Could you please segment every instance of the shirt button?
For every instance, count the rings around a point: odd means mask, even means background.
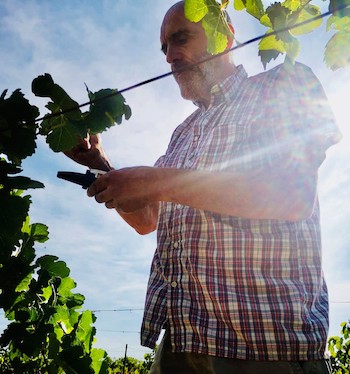
[[[179,246],[179,243],[178,242],[174,242],[173,245],[173,246],[176,250]]]
[[[172,282],[171,283],[171,287],[176,288],[177,287],[177,283],[178,282],[174,281]]]

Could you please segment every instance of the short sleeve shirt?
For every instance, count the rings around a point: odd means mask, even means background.
[[[323,357],[328,329],[328,296],[321,266],[321,248],[318,201],[310,218],[301,221],[261,220],[222,215],[177,204],[164,202],[160,204],[156,249],[151,268],[141,334],[141,344],[153,348],[164,326],[170,329],[173,349],[178,352],[194,352],[230,358],[261,360],[298,360],[319,359]],[[206,109],[200,107],[175,130],[166,153],[156,163],[157,167],[206,170],[232,170],[242,172],[261,169],[288,168],[292,177],[294,168],[306,162],[317,169],[324,160],[326,149],[338,140],[339,134],[321,85],[310,69],[300,63],[283,65],[249,78],[242,66],[238,66],[235,73],[213,89],[210,106]]]

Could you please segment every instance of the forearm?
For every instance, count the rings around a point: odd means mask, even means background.
[[[312,213],[316,189],[317,174],[306,177],[304,173],[289,174],[285,171],[280,170],[271,176],[271,172],[263,171],[247,174],[240,174],[229,171],[208,172],[204,171],[169,169],[162,169],[163,188],[160,193],[160,200],[172,202],[225,215],[229,215],[255,219],[270,219],[293,220],[305,219]]]
[[[141,235],[145,235],[152,232],[156,229],[157,225],[158,217],[158,211],[159,203],[150,204],[144,208],[128,213],[124,212],[119,208],[115,208],[118,213],[123,219],[128,224],[135,229],[135,231]]]

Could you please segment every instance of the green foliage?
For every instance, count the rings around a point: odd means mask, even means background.
[[[101,133],[116,123],[121,124],[123,115],[128,120],[131,115],[131,110],[129,106],[125,104],[125,98],[114,89],[104,89],[94,93],[87,89],[90,102],[90,109],[86,112],[81,112],[77,104],[60,86],[55,83],[50,75],[46,73],[45,75],[40,76],[33,80],[32,85],[32,91],[37,96],[50,98],[52,100],[45,106],[52,112],[45,116],[41,124],[40,134],[46,136],[46,140],[52,150],[56,152],[66,151],[72,148],[76,143],[78,137],[86,137],[88,132],[94,134]]]
[[[29,195],[24,195],[24,191],[34,188],[44,188],[42,183],[20,175],[22,161],[35,152],[37,135],[44,135],[50,147],[56,151],[63,151],[75,146],[78,136],[85,136],[89,132],[101,132],[115,123],[121,123],[122,117],[129,118],[131,114],[130,108],[126,105],[123,97],[114,90],[102,90],[95,93],[88,91],[90,102],[90,110],[82,114],[77,104],[60,86],[54,83],[50,75],[46,74],[33,81],[33,92],[39,96],[48,97],[53,101],[46,105],[52,114],[45,117],[39,126],[36,119],[39,115],[38,108],[29,104],[19,89],[6,99],[6,89],[0,97],[0,234],[0,305],[10,323],[0,337],[0,373],[106,373],[108,368],[107,352],[92,347],[96,331],[93,325],[96,319],[91,311],[80,311],[84,301],[84,296],[73,291],[77,284],[69,277],[70,271],[65,262],[59,260],[56,256],[46,255],[36,258],[35,243],[42,243],[48,240],[48,227],[40,223],[31,223],[28,213],[31,202]],[[111,96],[106,100],[100,99],[107,94]]]
[[[320,16],[321,12],[319,7],[312,4],[313,0],[285,0],[281,2],[276,2],[270,5],[265,9],[262,0],[233,0],[234,9],[238,11],[244,10],[267,28],[266,36],[259,43],[258,54],[264,67],[279,56],[285,54],[290,61],[294,62],[300,51],[300,44],[298,37],[316,30],[322,23]],[[324,60],[326,65],[333,70],[345,67],[350,65],[350,0],[329,0],[329,9],[332,14],[327,23],[327,31],[336,30],[325,45]],[[214,0],[185,0],[185,15],[190,21],[197,22],[201,21],[208,38],[208,51],[213,54],[223,52],[227,46],[227,38],[229,34],[226,20],[222,11],[229,5],[229,0],[224,0],[218,3]]]
[[[108,369],[107,374],[118,374],[122,373],[127,374],[148,374],[155,357],[156,349],[149,353],[144,355],[144,361],[133,358],[128,356],[123,358],[119,358],[115,360],[108,359]]]
[[[5,98],[7,91],[6,89],[0,97],[0,111],[1,115],[0,120],[0,130],[1,134],[0,141],[0,151],[7,155],[8,159],[16,165],[19,165],[21,161],[28,156],[32,155],[35,151],[36,143],[36,125],[34,121],[39,114],[38,108],[29,104],[28,100],[25,99],[23,94],[18,90],[14,91],[10,97],[6,99]]]
[[[227,37],[233,34],[227,24],[226,18],[215,0],[189,0],[191,1],[185,1],[184,11],[185,9],[185,16],[190,20],[194,22],[202,22],[202,25],[205,30],[208,37],[208,53],[215,54],[222,52],[227,46]]]
[[[350,374],[350,321],[341,323],[341,336],[333,336],[328,339],[328,349],[330,353],[331,357],[332,373],[337,374]]]

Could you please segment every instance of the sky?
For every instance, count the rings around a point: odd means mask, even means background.
[[[35,97],[31,92],[31,81],[39,75],[49,73],[79,104],[88,101],[85,83],[92,92],[104,88],[123,88],[170,71],[163,55],[160,51],[159,28],[166,10],[177,1],[171,0],[84,0],[47,1],[43,0],[0,0],[0,92],[7,88],[9,94],[19,87],[33,106],[38,106],[41,114],[45,114],[46,99]],[[150,350],[139,345],[139,332],[150,265],[156,244],[154,233],[141,237],[115,213],[87,197],[85,190],[56,177],[58,171],[72,171],[85,172],[86,168],[49,149],[43,138],[39,138],[36,154],[23,162],[23,174],[44,183],[46,189],[29,191],[32,198],[30,214],[32,223],[39,222],[49,225],[50,240],[36,247],[37,256],[48,254],[55,255],[66,262],[77,285],[75,291],[85,295],[84,309],[94,310],[97,318],[95,325],[97,330],[95,347],[105,349],[112,358],[123,357],[127,344],[129,356],[141,359]],[[332,71],[323,64],[323,48],[330,35],[323,27],[317,31],[302,38],[302,51],[297,60],[310,66],[321,82],[328,97],[343,136],[342,142],[327,151],[327,158],[319,172],[319,194],[321,213],[324,270],[330,293],[330,335],[339,335],[341,322],[350,319],[350,125],[349,120],[350,68]],[[110,129],[102,135],[104,147],[115,168],[142,165],[151,166],[165,151],[172,132],[195,108],[191,102],[182,99],[172,76],[127,92],[123,95],[133,111],[131,119]],[[229,10],[236,32],[236,37],[241,43],[264,32],[254,20],[243,12],[235,12],[231,3]],[[233,60],[236,65],[243,64],[250,76],[264,70],[257,54],[257,42],[248,46],[233,52]],[[7,321],[0,315],[0,332],[6,327]],[[267,66],[268,69],[283,61],[279,59]],[[325,9],[325,3],[314,2]]]

